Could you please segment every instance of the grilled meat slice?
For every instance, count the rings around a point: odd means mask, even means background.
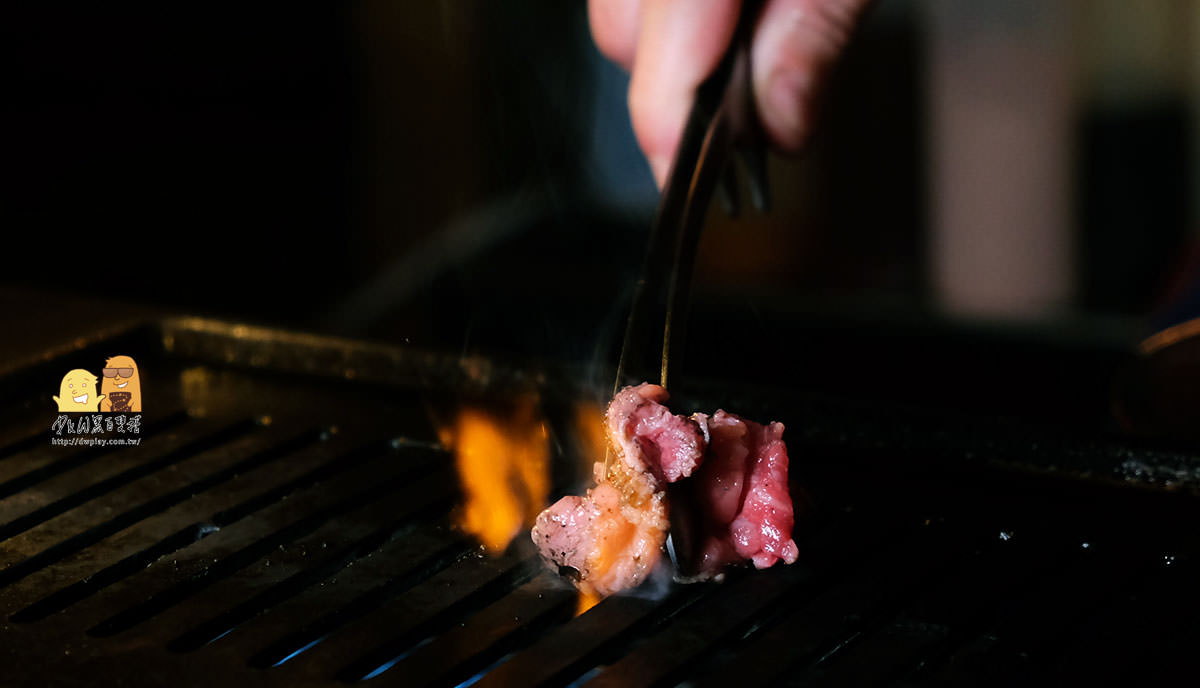
[[[705,421],[711,439],[705,461],[688,484],[699,522],[704,523],[699,566],[702,575],[716,575],[728,564],[751,560],[757,568],[766,568],[781,560],[790,564],[796,560],[799,551],[791,537],[794,521],[793,505],[788,486],[788,455],[782,437],[784,426],[778,422],[765,426],[719,410]]]
[[[669,394],[662,387],[647,383],[621,390],[607,408],[605,424],[612,451],[609,462],[594,464],[595,486],[584,496],[566,496],[540,514],[531,535],[543,558],[560,569],[574,570],[572,577],[582,590],[604,596],[642,583],[659,561],[669,526],[665,487],[682,480],[694,497],[691,501],[703,526],[700,579],[717,575],[727,564],[751,561],[760,569],[780,561],[795,562],[798,552],[791,535],[794,517],[787,476],[788,456],[782,438],[783,426],[777,422],[765,426],[722,411],[688,417],[672,414],[664,404]]]

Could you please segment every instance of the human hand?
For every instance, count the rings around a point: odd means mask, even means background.
[[[594,39],[603,53],[632,73],[628,102],[635,134],[660,187],[664,182],[699,84],[716,68],[733,37],[743,0],[589,0],[589,18]],[[760,119],[768,138],[778,147],[789,152],[799,152],[812,130],[817,102],[834,64],[845,48],[856,25],[871,0],[766,0],[756,23],[751,43],[752,80]]]

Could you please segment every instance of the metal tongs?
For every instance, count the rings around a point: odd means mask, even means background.
[[[701,230],[712,199],[718,192],[729,215],[737,215],[739,208],[735,170],[729,163],[734,153],[742,160],[753,205],[760,211],[767,210],[766,153],[753,99],[750,63],[750,39],[759,3],[746,1],[731,46],[714,72],[698,89],[656,213],[627,324],[614,387],[614,394],[625,385],[656,379],[667,389],[669,379],[678,384],[678,375],[670,379],[669,362],[681,360],[693,267]],[[684,487],[673,485],[669,487],[671,528],[666,546],[681,580],[695,573],[694,509],[688,508],[692,500]]]

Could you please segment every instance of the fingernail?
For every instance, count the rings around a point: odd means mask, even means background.
[[[790,70],[777,72],[771,78],[768,84],[767,101],[772,113],[768,114],[777,127],[789,133],[791,138],[800,136],[803,121],[802,116],[806,86],[806,80],[798,73]]]

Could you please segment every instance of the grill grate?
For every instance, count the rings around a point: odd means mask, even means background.
[[[261,332],[246,342],[216,336],[212,324],[194,328],[153,328],[15,373],[29,383],[114,347],[142,354],[148,410],[141,446],[111,450],[48,446],[50,413],[38,415],[34,400],[14,397],[0,403],[25,425],[7,430],[0,452],[0,592],[7,685],[89,684],[102,675],[112,685],[194,684],[324,686],[358,682],[412,685],[834,685],[1017,682],[1044,676],[1106,682],[1168,677],[1186,667],[1197,624],[1195,501],[1189,494],[1114,484],[966,459],[947,469],[955,453],[1010,451],[1012,463],[1029,459],[1002,429],[956,450],[942,431],[910,423],[897,441],[852,414],[819,413],[785,398],[769,402],[787,423],[797,474],[820,507],[799,537],[800,562],[762,572],[732,571],[723,584],[680,586],[666,582],[603,602],[577,617],[575,592],[538,562],[524,536],[499,556],[488,556],[450,524],[460,494],[451,457],[438,445],[430,417],[454,402],[427,382],[464,394],[507,396],[518,385],[560,390],[543,394],[558,454],[554,463],[558,493],[574,480],[568,388],[473,364],[456,379],[435,357],[401,361],[385,351],[335,343],[321,355],[304,355],[314,344],[291,334],[276,342],[292,369],[279,370]],[[293,366],[316,359],[327,369],[357,371],[350,381]],[[383,362],[392,380],[359,374]],[[1120,457],[1150,461],[1131,448]]]

